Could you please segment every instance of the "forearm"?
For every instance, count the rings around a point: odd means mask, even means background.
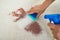
[[[46,0],[40,5],[40,9],[43,10],[44,10],[48,7],[49,7],[50,4],[54,2],[54,0]]]
[[[39,6],[39,12],[38,17],[48,8],[50,4],[54,2],[54,0],[46,0],[40,5]]]

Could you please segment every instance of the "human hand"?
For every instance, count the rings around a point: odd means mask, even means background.
[[[39,17],[45,10],[54,0],[47,0],[42,3],[44,4],[38,5],[37,5],[31,8],[29,11],[25,12],[23,8],[18,9],[15,13],[15,11],[13,12],[12,13],[13,16],[17,16],[18,18],[17,17],[16,21],[25,16],[26,13],[30,13],[31,14],[35,12],[38,13],[37,17]],[[19,11],[23,14],[17,14],[17,11]]]
[[[28,11],[26,12],[31,14],[35,12],[39,15],[36,16],[39,17],[44,11],[44,9],[40,6],[42,5],[37,5],[33,7]]]
[[[30,10],[26,12],[23,8],[18,9],[17,11],[13,11],[11,15],[14,16],[19,17],[14,21],[16,21],[25,16],[27,12],[28,13],[31,14],[35,12],[39,13],[38,14],[38,15],[43,12],[40,8],[39,4],[38,6],[37,4],[36,6],[31,8]],[[22,13],[21,14],[17,14],[18,11]]]
[[[52,32],[54,36],[57,40],[60,40],[60,24],[58,25],[56,25],[52,23],[48,23],[48,25],[52,31]]]
[[[50,4],[54,2],[56,0],[46,0],[42,3],[43,4],[37,5],[31,8],[28,12],[29,13],[34,13],[34,12],[38,13],[38,16],[36,17],[38,17],[48,8]]]

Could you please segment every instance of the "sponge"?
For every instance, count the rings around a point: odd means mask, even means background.
[[[31,19],[35,21],[37,18],[37,13],[31,13],[33,14],[28,14],[28,15]]]

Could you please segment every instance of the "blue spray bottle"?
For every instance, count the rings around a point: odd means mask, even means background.
[[[45,19],[49,19],[50,22],[52,22],[53,20],[54,24],[60,24],[60,14],[48,14],[44,16]]]

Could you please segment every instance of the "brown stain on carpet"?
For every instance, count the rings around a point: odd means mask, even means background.
[[[25,30],[28,31],[29,31],[33,34],[39,34],[42,30],[40,25],[38,24],[40,23],[34,22],[30,24],[25,27]]]

